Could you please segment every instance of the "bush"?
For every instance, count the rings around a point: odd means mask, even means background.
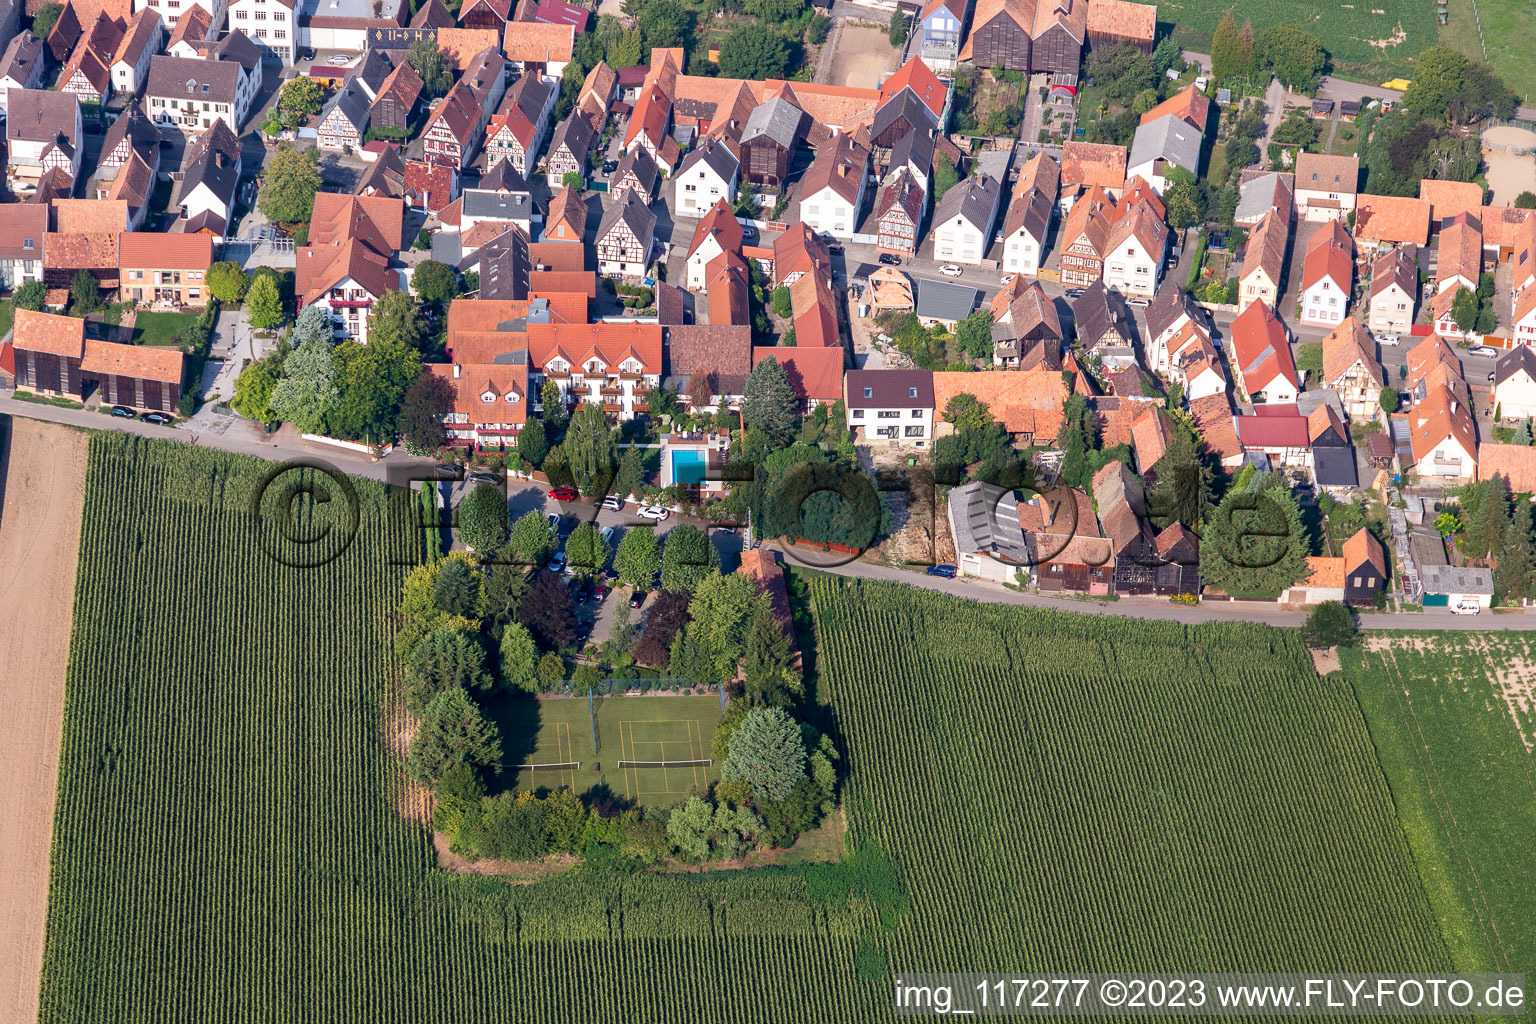
[[[1317,605],[1310,614],[1303,628],[1303,638],[1308,647],[1320,649],[1357,646],[1359,640],[1359,633],[1352,611],[1341,602],[1330,601]]]

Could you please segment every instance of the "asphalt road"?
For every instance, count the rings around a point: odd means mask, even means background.
[[[767,545],[785,551],[786,560],[846,576],[901,582],[980,601],[1191,624],[1216,621],[1256,621],[1280,627],[1300,626],[1303,614],[1280,611],[1266,603],[1208,603],[1195,607],[1176,606],[1156,599],[1126,598],[1111,602],[1020,593],[999,585],[975,580],[950,580],[862,561],[831,565],[802,549],[787,550],[773,543]],[[305,456],[324,461],[344,473],[380,480],[400,479],[402,475],[425,476],[433,461],[396,453],[380,461],[292,444],[255,443],[222,435],[198,435],[202,445],[278,462]],[[191,443],[186,430],[109,417],[101,413],[20,401],[6,393],[0,396],[0,412],[91,429],[116,429],[144,436]],[[1393,630],[1536,630],[1536,615],[1490,614],[1464,617],[1441,613],[1366,616],[1366,627]],[[509,487],[509,501],[514,517],[532,509],[591,518],[593,511],[589,504],[551,502],[540,484],[512,481]],[[596,522],[621,530],[638,528],[644,521],[633,515],[633,504],[620,513],[597,511]],[[728,568],[741,550],[743,536],[716,531],[711,537]],[[663,534],[687,518],[675,515],[654,528]]]

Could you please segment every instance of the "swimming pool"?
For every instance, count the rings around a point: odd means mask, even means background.
[[[674,483],[691,485],[703,482],[705,478],[707,455],[702,449],[678,449],[671,452],[672,479]]]

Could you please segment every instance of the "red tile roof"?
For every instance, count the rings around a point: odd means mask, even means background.
[[[125,232],[119,235],[118,250],[119,267],[126,268],[168,270],[205,270],[213,263],[213,237],[205,234],[169,234],[154,232]]]
[[[830,403],[841,399],[844,365],[844,353],[842,347],[812,348],[779,346],[775,347],[753,347],[753,365],[771,356],[785,368],[791,386],[801,399]]]
[[[15,312],[13,342],[18,349],[79,358],[84,355],[85,335],[85,324],[83,319],[17,308]]]
[[[124,376],[173,383],[179,386],[182,382],[184,355],[179,349],[167,346],[134,345],[92,340],[85,341],[85,353],[80,367],[83,372]]]
[[[1263,389],[1270,381],[1280,377],[1299,390],[1299,382],[1283,323],[1264,301],[1256,300],[1234,320],[1231,331],[1235,362],[1244,378],[1244,385],[1252,393]]]
[[[947,90],[944,84],[920,57],[915,56],[884,82],[880,89],[880,102],[882,106],[905,88],[910,88],[932,113],[936,119],[941,116],[946,100]]]

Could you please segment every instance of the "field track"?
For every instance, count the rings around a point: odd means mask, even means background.
[[[8,641],[0,670],[0,824],[0,902],[6,921],[0,932],[0,1022],[36,1021],[45,932],[50,842],[52,831],[87,448],[87,436],[77,430],[15,417],[0,525],[0,620],[6,623]]]

